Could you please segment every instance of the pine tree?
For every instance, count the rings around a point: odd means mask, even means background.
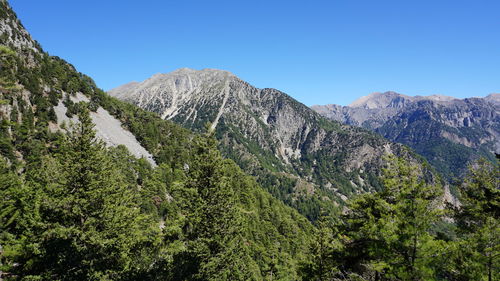
[[[484,159],[480,159],[475,166],[471,166],[460,191],[460,198],[461,206],[455,208],[455,217],[461,240],[458,241],[457,254],[455,261],[455,267],[453,271],[456,277],[471,280],[495,280],[500,274],[500,165],[498,161],[495,165]]]
[[[341,254],[343,251],[343,245],[341,242],[342,238],[339,232],[338,224],[332,216],[323,211],[317,223],[317,228],[314,239],[311,241],[310,250],[310,261],[302,266],[303,279],[308,280],[326,281],[331,280],[338,276]]]
[[[30,242],[37,245],[30,257],[19,269],[19,276],[57,280],[117,280],[129,278],[146,271],[153,261],[149,258],[159,237],[157,224],[148,216],[141,214],[135,195],[137,191],[128,186],[123,177],[113,165],[102,142],[96,140],[91,119],[87,109],[79,113],[80,122],[69,135],[69,139],[64,143],[55,159],[56,165],[47,165],[53,170],[40,173],[39,180],[32,184],[43,190],[43,197],[39,206],[41,220],[37,225],[38,230]],[[53,175],[52,179],[45,175]]]
[[[25,195],[26,189],[18,175],[9,169],[10,168],[4,160],[0,158],[0,196],[2,199],[0,202],[0,231],[4,234],[8,232],[11,233],[16,233],[19,228],[18,224],[23,210],[25,210],[28,203],[24,200],[27,199]]]
[[[440,185],[428,184],[424,179],[422,169],[417,165],[408,163],[403,159],[389,158],[383,177],[384,191],[365,195],[351,202],[346,218],[347,224],[347,235],[349,239],[347,243],[348,256],[346,260],[365,268],[366,273],[376,280],[382,278],[393,278],[405,280],[428,280],[434,278],[433,259],[438,256],[442,245],[429,233],[433,224],[440,220],[441,212],[437,207],[441,193]],[[350,266],[351,271],[362,271],[360,267]]]
[[[392,160],[389,167],[384,170],[384,176],[383,180],[385,188],[382,195],[391,206],[392,212],[391,217],[396,219],[396,224],[391,226],[392,222],[385,222],[391,225],[389,232],[395,237],[388,238],[390,245],[398,252],[391,261],[395,277],[412,280],[421,280],[432,275],[432,257],[437,254],[433,251],[440,249],[429,232],[434,223],[440,220],[442,212],[437,208],[443,191],[439,184],[427,184],[418,166],[406,163],[402,158]],[[393,230],[392,226],[397,226]],[[398,238],[393,240],[390,238]]]
[[[7,277],[14,273],[17,267],[16,265],[22,258],[25,254],[25,241],[26,237],[33,233],[33,227],[38,218],[37,206],[39,202],[39,198],[38,193],[25,185],[23,179],[11,170],[11,167],[1,159],[0,162],[0,199],[0,237],[0,277]]]
[[[192,203],[190,216],[188,220],[191,224],[187,236],[189,240],[189,253],[191,261],[187,266],[191,269],[183,269],[186,274],[193,273],[192,277],[186,279],[205,280],[248,280],[248,271],[246,262],[250,262],[246,255],[246,251],[241,244],[241,223],[236,203],[237,198],[233,186],[231,175],[228,171],[228,162],[223,159],[216,147],[217,143],[211,130],[206,135],[197,137],[194,141],[194,155],[189,168],[187,183],[187,188],[197,190],[197,197]]]

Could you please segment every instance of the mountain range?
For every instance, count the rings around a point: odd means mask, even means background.
[[[470,98],[460,99],[440,95],[412,97],[393,92],[375,93],[358,99],[348,106],[341,106],[332,104],[311,106],[314,110],[329,119],[375,131],[389,140],[410,146],[418,153],[426,158],[439,172],[449,179],[460,178],[466,170],[468,164],[480,157],[485,157],[491,160],[495,159],[494,153],[500,153],[500,94],[491,94],[483,98]]]
[[[404,156],[419,161],[416,156],[399,144],[387,140],[377,134],[365,129],[329,120],[281,91],[269,88],[259,89],[240,79],[230,72],[212,69],[196,70],[185,68],[166,74],[157,74],[142,82],[132,82],[108,91],[110,95],[156,113],[164,119],[170,120],[192,130],[202,132],[207,124],[215,131],[220,143],[220,148],[224,155],[236,161],[242,168],[258,178],[259,182],[274,195],[312,219],[318,216],[321,207],[328,208],[339,205],[349,197],[356,194],[378,190],[380,186],[378,178],[384,165],[384,155],[393,154]]]
[[[27,32],[6,0],[0,0],[0,199],[0,280],[355,280],[442,280],[480,280],[494,277],[499,263],[493,259],[498,235],[498,166],[480,160],[454,195],[436,171],[446,172],[453,162],[442,152],[453,151],[459,154],[460,165],[482,154],[490,157],[498,146],[498,94],[482,99],[458,100],[442,96],[409,97],[394,93],[378,94],[361,99],[348,108],[327,106],[319,113],[277,89],[258,89],[227,71],[211,69],[196,70],[185,68],[166,74],[158,74],[142,82],[128,83],[107,93],[97,87],[92,79],[61,58],[49,55]],[[449,208],[449,217],[443,217],[443,201],[454,201],[457,194],[463,200]],[[423,143],[438,152],[433,155],[420,148]]]

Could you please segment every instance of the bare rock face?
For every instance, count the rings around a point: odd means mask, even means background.
[[[109,147],[121,145],[125,146],[131,154],[138,158],[145,158],[153,167],[157,165],[151,154],[139,143],[134,135],[130,131],[126,130],[120,121],[114,117],[102,107],[100,107],[94,112],[90,112],[93,124],[95,125],[96,137],[104,142]],[[60,130],[63,124],[71,130],[71,123],[75,124],[79,122],[78,118],[74,115],[71,119],[66,115],[67,109],[62,100],[60,100],[54,108],[57,118],[57,126],[52,128],[55,130]],[[78,93],[74,96],[69,96],[73,102],[91,102],[86,96],[81,93]]]
[[[22,25],[14,13],[10,8],[5,0],[0,0],[0,9],[5,15],[0,18],[0,32],[3,37],[3,42],[10,47],[18,50],[25,49],[29,49],[39,53],[39,47],[37,43],[32,39],[30,35],[27,31]]]
[[[441,172],[449,177],[459,176],[465,171],[467,164],[481,156],[494,159],[493,153],[500,153],[500,94],[492,94],[484,98],[476,98],[458,99],[440,95],[411,97],[392,92],[376,93],[359,99],[348,106],[328,105],[311,107],[317,112],[330,119],[353,125],[370,129],[393,141],[408,145],[425,157]]]
[[[316,189],[309,194],[327,194],[329,198],[337,198],[376,189],[379,185],[376,178],[383,165],[383,154],[405,154],[403,147],[388,141],[366,130],[345,125],[338,122],[328,120],[284,93],[274,89],[257,89],[229,72],[211,69],[196,70],[188,69],[180,69],[169,74],[157,74],[140,83],[133,82],[109,91],[111,95],[157,113],[165,119],[171,120],[193,130],[204,131],[206,123],[210,123],[221,143],[221,150],[245,169],[263,179],[272,174],[285,174],[291,177],[299,178]],[[291,199],[294,195],[296,190],[290,190]]]
[[[0,0],[0,40],[3,45],[19,53],[23,53],[26,60],[26,66],[33,67],[35,63],[35,55],[41,53],[41,47],[31,36],[21,23],[14,12],[10,7],[6,0]]]

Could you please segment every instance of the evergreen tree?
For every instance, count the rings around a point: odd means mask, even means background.
[[[26,209],[27,202],[24,199],[26,190],[23,183],[17,174],[10,170],[8,164],[2,159],[0,159],[0,195],[2,199],[0,202],[0,230],[4,236],[7,232],[12,233],[16,233],[19,226],[15,225],[19,222],[19,218],[22,214],[22,211]]]
[[[343,251],[342,236],[341,236],[338,228],[338,224],[332,216],[323,211],[317,223],[317,228],[314,239],[311,241],[309,257],[310,261],[302,266],[303,280],[314,280],[321,281],[334,280],[334,278],[338,277],[340,270],[338,269],[340,256]]]
[[[2,270],[5,278],[12,275],[16,269],[16,263],[19,263],[25,255],[25,248],[24,246],[26,238],[33,233],[33,227],[38,219],[38,214],[36,208],[38,202],[38,194],[25,185],[23,180],[1,159],[0,162],[0,199],[0,237],[0,278]]]
[[[433,225],[440,220],[440,212],[437,205],[441,194],[441,188],[437,185],[429,184],[424,180],[423,171],[417,165],[408,163],[403,159],[389,158],[383,177],[384,191],[365,195],[349,203],[349,211],[346,217],[347,234],[348,238],[346,245],[348,251],[346,261],[352,265],[345,264],[345,269],[357,272],[365,271],[367,276],[376,280],[393,278],[404,280],[429,280],[435,277],[433,263],[442,247],[441,243],[435,240],[430,231]]]
[[[28,259],[18,269],[18,276],[56,280],[120,280],[130,278],[147,271],[153,261],[149,258],[157,242],[158,226],[151,217],[141,214],[135,195],[137,191],[128,186],[123,177],[113,165],[102,143],[96,140],[90,116],[87,110],[83,110],[79,115],[80,122],[69,135],[69,139],[64,142],[53,164],[46,160],[47,168],[33,177],[39,179],[31,183],[35,189],[43,190],[39,208],[40,220],[36,225],[37,233],[30,238],[29,245],[36,245]]]
[[[251,262],[246,255],[246,251],[241,244],[241,223],[238,210],[236,207],[237,199],[231,180],[231,175],[227,169],[228,163],[222,157],[216,147],[217,143],[211,130],[204,136],[198,136],[194,141],[194,155],[189,168],[187,183],[187,188],[196,190],[196,197],[193,201],[188,219],[189,223],[187,237],[190,240],[188,254],[191,260],[184,269],[185,276],[193,275],[186,279],[200,280],[245,280],[249,278],[246,262]]]
[[[460,190],[460,198],[461,206],[455,208],[455,217],[459,234],[461,239],[457,242],[456,253],[452,275],[456,278],[462,280],[497,280],[500,275],[500,165],[497,159],[497,164],[492,164],[484,159],[480,159],[474,167],[471,167]]]

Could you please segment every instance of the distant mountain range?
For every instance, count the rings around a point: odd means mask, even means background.
[[[378,177],[384,164],[383,155],[390,153],[402,155],[417,161],[402,145],[391,142],[368,130],[328,120],[286,94],[275,89],[258,89],[228,72],[211,69],[196,70],[184,68],[167,74],[157,74],[142,82],[133,82],[109,91],[110,95],[156,113],[187,128],[197,131],[203,131],[207,122],[214,129],[221,144],[220,148],[226,156],[234,160],[247,171],[257,176],[259,180],[272,194],[293,206],[310,218],[318,215],[320,207],[333,207],[354,194],[376,190],[380,188]]]
[[[348,106],[341,106],[332,104],[311,106],[315,111],[332,120],[373,130],[389,140],[407,145],[423,156],[440,172],[449,179],[461,176],[470,162],[481,156],[494,160],[494,153],[500,153],[500,94],[492,94],[483,98],[472,98],[460,99],[440,95],[412,97],[393,92],[375,93],[358,99]]]

